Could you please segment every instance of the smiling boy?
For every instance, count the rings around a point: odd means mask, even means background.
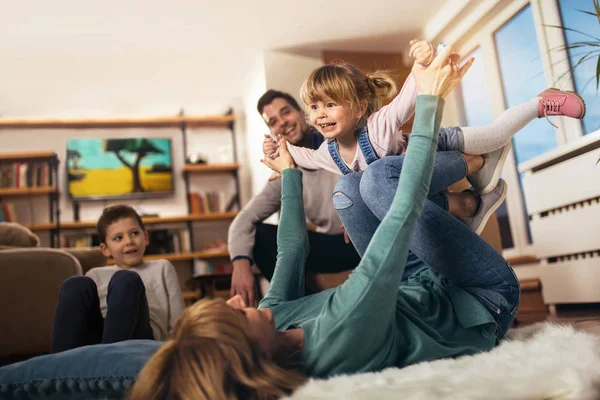
[[[101,240],[100,249],[105,256],[112,257],[116,265],[90,269],[85,275],[70,278],[62,284],[56,311],[52,337],[52,352],[58,352],[86,345],[100,343],[110,343],[132,339],[147,339],[164,340],[185,307],[177,275],[171,263],[166,260],[143,261],[143,256],[149,241],[147,232],[140,217],[133,208],[125,205],[115,205],[104,209],[97,223],[97,229]]]

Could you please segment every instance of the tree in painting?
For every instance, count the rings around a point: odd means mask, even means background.
[[[132,192],[143,192],[145,191],[141,184],[140,175],[141,177],[140,164],[143,158],[149,154],[161,154],[164,152],[152,144],[150,140],[146,139],[108,139],[105,143],[105,152],[114,152],[116,156],[123,164],[125,166],[131,170],[133,177],[133,187]],[[133,163],[129,163],[123,156],[122,152],[129,152],[135,154],[135,159]]]
[[[80,170],[79,162],[81,158],[81,153],[77,150],[68,149],[67,152],[68,177],[68,181],[78,181],[84,179],[85,173],[77,170]]]

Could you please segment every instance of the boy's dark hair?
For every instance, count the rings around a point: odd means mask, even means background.
[[[261,116],[263,113],[264,107],[270,104],[277,98],[282,98],[287,101],[290,105],[296,109],[296,110],[301,111],[300,107],[296,100],[289,94],[284,92],[279,91],[270,89],[262,95],[257,104],[257,110]]]
[[[100,239],[101,244],[106,242],[106,234],[108,226],[120,219],[125,218],[134,218],[142,230],[145,230],[142,220],[138,213],[130,206],[119,204],[120,205],[115,205],[104,208],[102,214],[98,220],[96,226]]]

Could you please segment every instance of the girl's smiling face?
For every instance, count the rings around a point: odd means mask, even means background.
[[[324,98],[309,104],[309,119],[312,125],[314,125],[321,134],[327,139],[345,137],[353,134],[355,129],[358,127],[358,123],[360,116],[360,111],[345,104],[341,104],[330,98]]]

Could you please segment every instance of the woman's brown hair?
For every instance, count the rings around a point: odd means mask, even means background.
[[[176,324],[170,338],[151,358],[140,373],[130,393],[130,400],[171,399],[175,400],[276,399],[289,394],[306,381],[306,377],[301,373],[281,367],[261,354],[259,347],[247,334],[247,324],[243,315],[229,306],[221,298],[212,300],[202,300],[188,308]]]

